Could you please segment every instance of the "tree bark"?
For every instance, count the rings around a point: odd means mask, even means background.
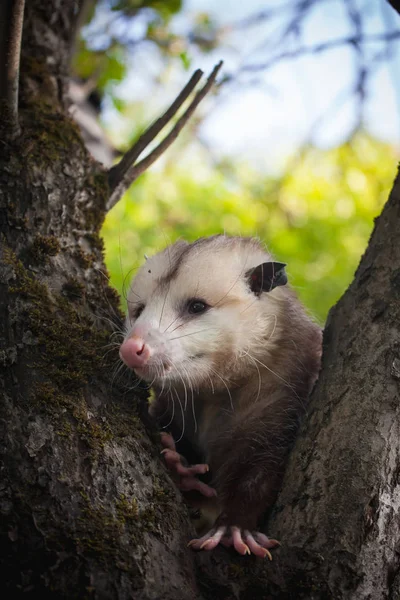
[[[77,14],[75,3],[44,3],[40,0],[27,3],[21,71],[20,119],[22,134],[15,142],[1,145],[0,168],[1,194],[0,320],[1,458],[0,510],[1,518],[1,582],[9,597],[33,594],[46,598],[200,598],[193,571],[193,554],[183,551],[191,530],[188,515],[159,458],[159,449],[145,432],[131,388],[133,383],[113,378],[118,352],[110,344],[110,319],[120,326],[117,295],[108,287],[99,232],[104,216],[108,190],[106,174],[88,155],[75,125],[65,113],[65,96],[70,37]]]
[[[160,460],[156,434],[140,421],[141,396],[130,379],[112,376],[118,359],[115,347],[109,347],[112,325],[120,326],[116,295],[107,284],[99,234],[109,193],[105,171],[89,157],[74,123],[67,117],[65,96],[69,53],[79,11],[74,3],[30,1],[26,8],[20,88],[20,138],[0,145],[0,340],[1,438],[0,527],[2,588],[11,598],[39,593],[42,598],[149,599],[248,599],[253,598],[368,599],[399,599],[399,506],[400,256],[399,234],[400,185],[397,181],[350,288],[331,313],[325,330],[323,369],[311,399],[308,414],[290,460],[283,487],[267,530],[283,542],[272,563],[234,554],[222,548],[209,553],[195,554],[185,546],[192,533],[187,511]]]
[[[346,598],[379,600],[400,598],[400,523],[399,519],[400,497],[400,259],[400,179],[399,175],[382,214],[376,221],[374,231],[351,286],[331,312],[324,333],[324,353],[322,371],[309,408],[308,417],[289,464],[283,489],[276,507],[272,531],[284,540],[279,561],[281,574],[286,580],[285,587],[295,598]]]

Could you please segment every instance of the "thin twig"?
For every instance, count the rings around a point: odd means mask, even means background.
[[[145,132],[128,152],[124,156],[118,165],[111,168],[109,172],[109,181],[111,192],[107,207],[108,211],[114,206],[129,187],[174,141],[201,101],[211,88],[222,65],[222,61],[215,66],[206,83],[197,93],[188,107],[168,134],[153,151],[148,154],[143,160],[136,164],[133,163],[164,127],[168,124],[191,93],[203,74],[200,70],[196,71],[188,83],[166,112],[153,124]]]
[[[25,0],[1,0],[0,5],[0,54],[1,58],[0,71],[0,112],[2,137],[14,138],[19,134],[18,109],[19,72],[21,43]]]
[[[119,163],[111,168],[109,172],[109,183],[112,194],[115,189],[123,180],[127,172],[144,150],[170,121],[174,117],[176,113],[189,96],[203,75],[203,71],[197,69],[185,87],[164,114],[160,117],[142,134],[134,145],[128,150]]]
[[[269,60],[263,63],[257,64],[249,64],[241,67],[240,71],[252,72],[257,71],[263,71],[267,70],[279,62],[284,60],[288,60],[310,54],[315,54],[320,53],[346,45],[358,45],[363,43],[385,41],[385,42],[400,40],[400,30],[359,36],[355,35],[347,37],[335,39],[312,46],[305,46],[292,50],[285,51],[280,54],[273,57]]]
[[[112,193],[123,179],[125,175],[132,165],[143,151],[149,144],[171,120],[193,90],[203,75],[203,71],[197,69],[185,87],[164,114],[159,118],[141,135],[136,143],[128,150],[119,163],[110,169],[109,174],[109,184]]]

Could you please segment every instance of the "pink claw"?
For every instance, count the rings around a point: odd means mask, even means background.
[[[251,552],[249,548],[242,538],[242,534],[240,528],[233,526],[232,525],[231,529],[233,544],[234,547],[239,554],[243,555],[247,554],[251,555]]]
[[[266,547],[262,547],[259,543],[257,543],[253,536],[249,531],[245,531],[245,535],[247,544],[249,549],[249,553],[253,552],[253,554],[262,558],[268,557],[269,560],[272,560],[272,555]]]
[[[248,530],[243,530],[236,526],[219,526],[221,527],[211,529],[210,531],[200,538],[191,540],[187,545],[196,550],[213,550],[217,545],[221,544],[227,547],[233,546],[238,553],[244,556],[253,554],[258,557],[265,558],[272,560],[272,556],[269,550],[280,545],[277,540],[270,539],[264,534],[257,532],[252,533]]]
[[[188,546],[196,550],[202,550],[209,551],[215,548],[220,542],[226,531],[226,526],[222,526],[215,529],[215,528],[211,530],[206,534],[200,538],[191,540],[188,544]]]

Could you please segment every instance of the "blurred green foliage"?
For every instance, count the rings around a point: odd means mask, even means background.
[[[73,75],[82,80],[89,80],[95,83],[97,92],[101,94],[111,94],[113,101],[116,93],[115,84],[122,82],[127,74],[130,59],[142,48],[151,46],[163,61],[166,67],[175,61],[185,69],[190,68],[192,49],[205,53],[210,52],[218,45],[220,33],[216,25],[207,13],[196,13],[187,24],[187,29],[184,35],[177,35],[170,26],[171,20],[182,8],[182,0],[98,0],[90,0],[83,16],[83,28],[77,42],[71,66]],[[120,105],[115,101],[115,107],[120,111]]]
[[[374,217],[379,213],[390,189],[395,172],[396,156],[392,148],[359,132],[342,147],[326,151],[310,147],[301,150],[296,158],[288,161],[286,172],[279,178],[267,176],[232,158],[210,166],[199,157],[190,164],[169,151],[167,165],[142,176],[107,217],[103,230],[106,247],[106,260],[113,284],[124,294],[123,287],[129,285],[133,270],[143,262],[143,254],[154,253],[180,237],[190,240],[220,232],[235,235],[257,235],[279,259],[287,263],[290,281],[310,311],[322,324],[329,310],[350,283],[371,231]],[[180,0],[92,0],[88,5],[84,28],[74,57],[73,70],[77,77],[94,82],[97,91],[109,100],[127,124],[118,143],[121,148],[131,143],[149,121],[149,105],[152,98],[126,100],[119,95],[118,86],[132,70],[131,57],[140,55],[139,49],[150,47],[160,61],[158,80],[162,80],[172,64],[188,69],[195,52],[209,52],[220,46],[224,31],[206,12],[193,13],[179,36],[170,23],[183,7]],[[138,81],[148,72],[139,59],[135,65]]]
[[[160,49],[168,53],[169,47],[165,40],[168,35],[168,22],[173,15],[181,9],[181,0],[120,0],[116,2],[112,0],[102,0],[97,2],[89,2],[85,15],[86,26],[78,40],[71,67],[73,74],[83,80],[91,79],[95,81],[97,90],[101,93],[110,89],[113,84],[121,82],[126,77],[128,57],[134,47],[145,41],[152,41],[159,45]],[[144,21],[139,34],[133,26],[137,19]],[[130,34],[133,29],[134,35]]]
[[[142,176],[109,214],[103,228],[106,251],[106,263],[110,272],[112,284],[121,292],[123,299],[135,269],[143,262],[143,254],[151,255],[182,236],[189,241],[199,237],[223,232],[233,235],[258,236],[279,260],[286,262],[290,281],[311,313],[322,325],[330,307],[336,302],[351,281],[372,229],[374,217],[379,214],[391,188],[395,172],[396,162],[394,149],[359,132],[354,138],[341,147],[327,151],[307,147],[296,159],[289,162],[285,174],[279,180],[264,176],[245,165],[236,164],[218,168],[208,168],[201,164],[183,168],[169,164],[163,171],[150,172]]]

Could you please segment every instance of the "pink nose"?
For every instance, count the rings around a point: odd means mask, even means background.
[[[151,350],[141,337],[134,336],[126,340],[121,345],[119,353],[121,358],[128,367],[133,368],[140,368],[146,365],[151,355]]]

